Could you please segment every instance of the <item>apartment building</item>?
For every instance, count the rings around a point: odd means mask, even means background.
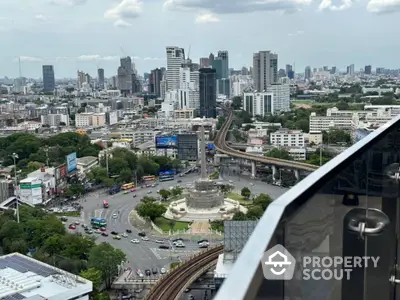
[[[274,113],[277,113],[290,111],[290,85],[288,84],[274,84],[267,86],[266,92],[268,93],[272,93],[273,95],[274,107]]]
[[[310,131],[308,135],[308,141],[311,145],[311,143],[315,145],[319,145],[323,143],[323,135],[321,131]]]
[[[105,113],[81,113],[75,115],[75,126],[79,128],[92,127],[101,127],[105,125],[106,121],[106,117]]]
[[[355,125],[358,124],[358,115],[346,116],[317,116],[315,112],[310,114],[309,127],[310,132],[321,131],[328,131],[333,128],[337,129],[346,130],[352,130]]]
[[[49,114],[47,115],[42,115],[41,118],[41,123],[42,125],[55,126],[60,126],[61,123],[63,123],[63,125],[68,126],[70,125],[70,120],[69,115],[65,114]]]
[[[155,137],[162,132],[154,130],[140,130],[138,131],[127,131],[121,132],[121,138],[124,139],[132,139],[132,142],[134,146],[145,143],[151,141],[155,141]]]
[[[270,143],[275,146],[286,147],[304,147],[305,142],[304,133],[300,130],[294,130],[282,129],[270,134]]]
[[[249,113],[250,115],[254,117],[258,115],[263,116],[270,115],[275,113],[274,106],[275,102],[274,99],[274,95],[271,93],[262,92],[262,93],[251,92],[249,93],[244,93],[243,100],[243,109]]]

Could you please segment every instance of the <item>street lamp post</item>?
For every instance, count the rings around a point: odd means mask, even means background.
[[[16,161],[19,157],[17,153],[14,152],[12,155],[13,160],[14,164],[14,187],[16,199],[16,209],[17,223],[20,223],[19,216],[19,201],[17,193],[17,188],[18,184],[17,179],[17,174]]]

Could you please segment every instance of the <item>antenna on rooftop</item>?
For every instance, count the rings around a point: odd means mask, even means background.
[[[126,54],[122,46],[120,46],[120,50],[123,57],[126,57]]]
[[[22,76],[21,65],[21,60],[19,55],[18,59],[19,71],[19,78],[23,77]]]
[[[189,61],[190,57],[191,45],[189,45],[188,50],[187,58]]]

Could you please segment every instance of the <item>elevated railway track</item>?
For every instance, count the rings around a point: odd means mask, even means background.
[[[234,149],[230,147],[226,141],[226,136],[233,120],[234,116],[233,110],[229,110],[227,119],[217,134],[214,141],[215,146],[217,150],[222,153],[226,154],[230,156],[249,160],[269,165],[274,165],[279,167],[295,169],[304,171],[311,172],[317,169],[319,167],[314,165],[305,163],[287,160],[269,157],[259,156],[239,151]]]

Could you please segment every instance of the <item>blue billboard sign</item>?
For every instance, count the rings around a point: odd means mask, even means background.
[[[66,159],[67,161],[67,172],[70,173],[76,171],[77,167],[77,156],[76,152],[72,152],[74,153],[68,154]]]
[[[169,170],[165,171],[161,171],[159,172],[159,176],[171,176],[175,175],[175,174],[174,170]]]
[[[209,143],[208,145],[207,143],[207,148],[210,152],[211,151],[215,150],[215,145],[213,143]]]
[[[178,147],[178,141],[177,136],[158,136],[155,138],[156,148],[167,149],[173,149]]]

